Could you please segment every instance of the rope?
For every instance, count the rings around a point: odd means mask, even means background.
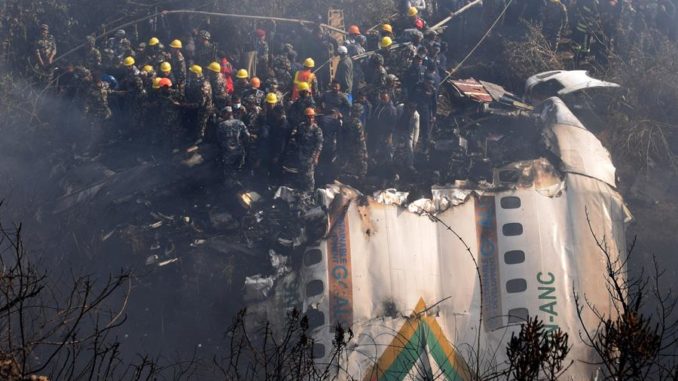
[[[210,16],[262,20],[271,20],[275,21],[297,23],[302,24],[316,24],[315,22],[299,19],[293,19],[273,17],[244,15],[232,14],[213,12],[190,10],[171,10],[169,11],[163,11],[139,18],[110,29],[110,31],[95,36],[95,40],[98,40],[114,33],[116,30],[128,27],[158,16],[172,14],[196,14]],[[83,43],[70,50],[56,58],[53,62],[55,63],[75,52],[83,48],[86,45]],[[324,28],[338,33],[347,34],[347,32],[329,25],[320,23],[320,26]]]
[[[493,29],[504,15],[511,4],[512,4],[513,0],[509,0],[505,7],[490,27],[478,42],[468,54],[455,66],[441,82],[442,83],[446,81],[452,75],[459,70],[459,69],[465,62],[477,49],[484,41],[489,35]]]

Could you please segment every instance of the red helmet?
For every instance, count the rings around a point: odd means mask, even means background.
[[[255,33],[257,37],[261,38],[266,36],[266,31],[262,29],[258,28],[259,29],[256,29]]]
[[[351,25],[348,29],[348,33],[351,34],[359,35],[360,34],[360,30],[358,26],[356,25]]]
[[[172,81],[168,78],[161,78],[158,82],[158,86],[162,88],[163,87],[172,87]]]

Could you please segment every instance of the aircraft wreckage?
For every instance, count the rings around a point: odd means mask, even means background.
[[[538,316],[551,329],[559,328],[570,335],[574,363],[566,374],[579,380],[596,372],[590,364],[593,354],[579,337],[580,323],[573,294],[582,295],[603,314],[613,313],[604,278],[605,262],[596,241],[604,239],[612,256],[625,251],[625,225],[632,219],[616,187],[615,169],[608,152],[559,97],[541,97],[534,108],[497,85],[473,79],[447,81],[444,85],[455,120],[475,128],[455,128],[450,140],[438,139],[435,150],[443,165],[454,167],[443,176],[455,180],[450,184],[433,186],[428,198],[388,188],[368,195],[338,181],[310,195],[283,187],[266,192],[243,189],[231,201],[240,207],[240,214],[222,206],[211,206],[202,216],[172,215],[155,212],[131,225],[111,210],[126,203],[147,216],[152,203],[143,198],[150,194],[160,198],[194,185],[197,178],[211,179],[211,147],[189,150],[173,161],[160,165],[146,163],[119,173],[94,164],[70,171],[63,179],[64,194],[52,208],[54,213],[71,213],[86,204],[95,213],[110,213],[110,231],[102,231],[101,239],[135,236],[135,246],[148,266],[164,267],[180,261],[182,253],[205,247],[221,252],[236,252],[260,262],[269,259],[271,274],[260,271],[244,278],[244,297],[249,313],[282,327],[287,310],[296,307],[308,315],[318,363],[328,363],[336,326],[350,327],[355,336],[341,365],[355,380],[416,379],[422,368],[446,379],[469,379],[467,360],[480,341],[480,355],[489,363],[504,363],[506,342],[528,317]],[[534,94],[543,82],[555,91],[617,86],[606,82],[586,81],[587,73],[552,72],[528,79],[528,90]],[[583,324],[595,324],[596,316],[584,310]]]

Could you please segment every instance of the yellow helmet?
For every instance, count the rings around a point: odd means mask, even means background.
[[[383,24],[382,27],[382,31],[390,33],[394,32],[393,31],[392,26],[389,24]]]
[[[154,46],[159,44],[160,42],[158,38],[157,37],[153,37],[149,39],[148,46]]]
[[[411,16],[416,16],[418,13],[418,11],[416,7],[410,7],[407,12],[408,16],[413,17]]]
[[[270,93],[266,95],[265,102],[270,104],[274,104],[278,103],[278,98],[276,94],[274,93]]]
[[[198,65],[193,65],[188,69],[195,74],[200,75],[202,75],[203,71],[202,67]]]
[[[124,66],[128,66],[129,67],[134,65],[135,64],[135,60],[133,57],[129,56],[128,55],[123,61]]]
[[[208,69],[213,72],[218,73],[222,72],[221,71],[221,65],[217,62],[213,62],[208,65]]]
[[[142,71],[143,71],[147,73],[152,73],[154,70],[152,66],[150,65],[145,65],[144,67],[143,65]]]
[[[162,62],[160,66],[160,71],[164,72],[162,73],[167,73],[171,72],[172,68],[171,69],[171,64],[168,62]]]
[[[384,37],[383,37],[379,44],[380,49],[381,48],[385,48],[388,47],[392,44],[392,40],[390,37],[386,36]]]
[[[172,41],[171,40],[170,47],[175,48],[181,49],[183,46],[181,41],[177,39],[176,39]]]
[[[297,86],[298,91],[308,91],[310,90],[310,86],[309,83],[305,82],[299,82]]]
[[[152,84],[152,88],[157,89],[161,88],[160,87],[159,81],[160,82],[162,78],[158,77],[156,78],[154,78]]]
[[[313,59],[311,58],[306,58],[304,61],[303,66],[307,68],[313,68],[315,65],[315,63]]]
[[[247,79],[249,76],[248,71],[245,69],[239,69],[236,74],[236,78],[241,79]]]

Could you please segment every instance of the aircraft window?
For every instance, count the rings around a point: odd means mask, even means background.
[[[525,260],[525,254],[523,251],[519,250],[512,250],[514,251],[509,251],[504,254],[505,263],[508,264],[516,264],[523,263]]]
[[[304,264],[305,266],[309,266],[314,265],[318,263],[322,260],[322,252],[318,249],[313,249],[305,252],[304,257]]]
[[[319,327],[325,324],[325,316],[323,312],[318,310],[314,308],[309,308],[306,313],[308,320],[309,327],[310,329],[314,329]]]
[[[501,198],[500,203],[502,208],[505,209],[516,209],[521,207],[521,202],[520,198],[513,196],[507,196],[509,197],[505,197]]]
[[[318,343],[314,343],[313,345],[312,352],[312,358],[316,359],[321,358],[325,356],[325,346],[322,344]]]
[[[514,323],[521,323],[527,321],[529,316],[529,312],[527,308],[516,308],[508,311],[508,322],[509,324]]]
[[[522,234],[523,232],[523,228],[522,224],[518,223],[509,223],[503,225],[502,230],[504,236],[517,236]]]
[[[322,281],[320,280],[311,280],[306,286],[306,297],[310,297],[315,296],[321,294],[324,290],[324,286]]]
[[[506,289],[508,293],[517,293],[524,292],[527,288],[527,283],[525,279],[512,279],[506,282]]]
[[[521,175],[520,171],[511,169],[507,170],[504,170],[499,172],[499,179],[501,182],[508,183],[517,183],[519,180]]]

